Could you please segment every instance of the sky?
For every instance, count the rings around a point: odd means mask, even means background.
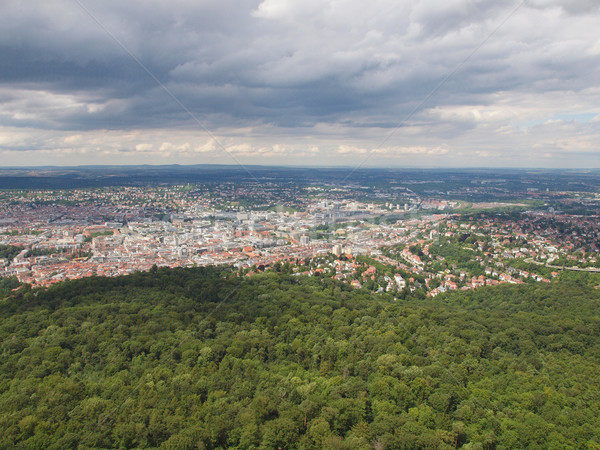
[[[125,0],[55,0],[41,1],[3,0],[0,4],[0,166],[116,164],[240,164],[369,167],[509,167],[600,168],[600,2],[596,0],[286,0]]]

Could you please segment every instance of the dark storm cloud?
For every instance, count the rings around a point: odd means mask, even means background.
[[[289,15],[260,16],[259,2],[224,2],[178,3],[105,2],[101,4],[85,3],[86,8],[156,76],[195,113],[209,117],[262,120],[288,126],[313,123],[320,120],[337,121],[341,116],[363,111],[402,114],[410,111],[411,103],[425,96],[457,61],[446,56],[444,43],[440,46],[441,54],[434,48],[427,49],[429,61],[418,55],[420,42],[428,38],[424,33],[444,34],[449,31],[440,27],[438,21],[443,20],[446,28],[460,26],[464,18],[484,15],[484,6],[464,8],[453,13],[448,6],[435,13],[416,8],[414,14],[421,19],[422,30],[405,49],[402,38],[391,34],[398,31],[388,18],[371,15],[386,28],[380,30],[340,11],[324,12],[309,6],[295,23]],[[106,108],[87,115],[72,110],[64,113],[64,127],[77,129],[126,126],[153,127],[158,123],[173,125],[190,119],[157,88],[153,79],[103,30],[73,1],[32,8],[13,2],[4,7],[0,81],[4,84],[26,84],[30,88],[57,92],[74,91],[86,101],[97,103],[117,98],[127,99],[118,109]],[[342,27],[346,19],[354,21],[355,31],[346,32]],[[61,121],[61,113],[56,110],[49,126]],[[375,55],[382,44],[391,47]],[[390,17],[396,16],[393,8]]]

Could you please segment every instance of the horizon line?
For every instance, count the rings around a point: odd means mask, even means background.
[[[209,166],[213,167],[236,168],[240,169],[239,165],[235,164],[217,163],[206,163],[186,164],[172,163],[170,164],[92,164],[70,165],[22,165],[6,166],[0,167],[0,171],[20,169],[36,170],[43,169],[67,169],[90,168],[134,168],[189,167]],[[442,166],[372,166],[362,167],[358,170],[401,170],[405,169],[414,170],[519,170],[571,171],[585,171],[589,172],[600,171],[600,167],[591,168],[587,167],[558,168],[554,167],[526,166],[452,166],[444,165]],[[247,167],[266,168],[307,169],[351,169],[355,166],[349,165],[295,165],[273,164],[246,164]]]

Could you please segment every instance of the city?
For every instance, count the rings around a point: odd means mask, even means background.
[[[598,257],[599,227],[596,215],[568,214],[555,208],[599,205],[600,196],[584,192],[553,192],[534,189],[511,193],[510,202],[491,180],[492,189],[478,188],[478,195],[492,195],[491,201],[465,203],[466,189],[443,196],[425,192],[420,195],[403,186],[379,187],[288,183],[222,183],[135,187],[5,191],[0,204],[0,242],[7,256],[0,260],[3,277],[14,277],[33,286],[46,286],[65,280],[93,276],[119,276],[156,267],[183,267],[233,264],[242,274],[275,269],[287,262],[287,270],[297,274],[329,276],[358,288],[367,287],[373,292],[416,292],[432,297],[447,290],[468,289],[504,283],[549,282],[566,270],[600,272]]]

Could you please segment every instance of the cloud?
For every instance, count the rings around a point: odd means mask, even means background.
[[[597,120],[575,121],[569,130],[546,121],[570,115],[598,114],[600,65],[599,42],[595,30],[600,19],[599,2],[590,0],[528,0],[500,28],[496,28],[519,4],[513,1],[453,0],[373,0],[366,9],[358,0],[308,1],[279,0],[221,1],[82,1],[91,16],[75,2],[64,0],[35,4],[6,0],[0,4],[0,126],[15,131],[17,138],[0,138],[0,151],[51,150],[57,155],[68,147],[84,149],[87,156],[107,151],[126,162],[152,157],[157,161],[187,161],[198,157],[230,160],[222,146],[241,158],[256,156],[258,162],[282,163],[312,157],[315,162],[335,163],[339,153],[359,159],[383,145],[396,151],[373,153],[370,161],[385,164],[385,157],[400,165],[403,155],[423,156],[433,149],[445,149],[434,159],[471,165],[511,159],[520,164],[527,148],[532,161],[542,152],[539,142],[573,142],[565,133],[572,132],[582,142],[592,142],[598,137]],[[151,77],[120,45],[117,40],[151,72]],[[209,128],[217,141],[202,131]]]

